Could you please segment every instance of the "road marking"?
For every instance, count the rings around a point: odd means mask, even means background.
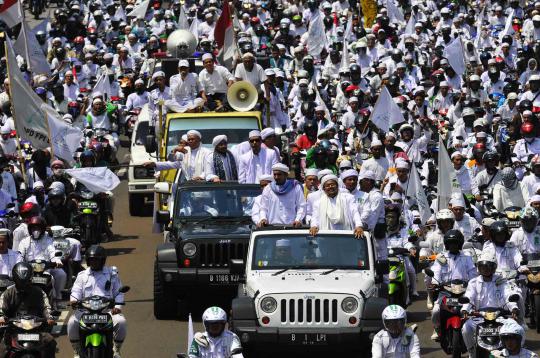
[[[70,316],[70,310],[66,309],[61,311],[61,314],[58,319],[55,326],[53,326],[51,330],[51,334],[55,336],[59,336],[64,332],[64,328],[65,326],[67,330],[67,323]]]

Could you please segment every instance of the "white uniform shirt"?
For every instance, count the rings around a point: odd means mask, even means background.
[[[396,338],[392,338],[390,334],[385,330],[381,330],[374,336],[372,346],[372,358],[420,358],[420,347],[419,340],[415,333],[410,328],[406,328],[403,334]]]
[[[242,353],[231,356],[231,352],[237,348],[241,348],[241,344],[239,338],[231,331],[226,330],[218,337],[211,337],[205,331],[203,334],[206,338],[209,346],[205,347],[200,346],[194,339],[189,350],[189,358],[243,358]]]
[[[199,79],[204,90],[206,94],[210,94],[212,95],[217,93],[222,94],[226,94],[228,89],[227,82],[234,79],[234,77],[225,67],[221,66],[215,66],[213,71],[211,74],[205,69],[202,70],[199,75]]]
[[[259,88],[261,84],[267,80],[267,77],[265,73],[263,68],[258,64],[254,64],[252,71],[247,71],[245,68],[243,62],[237,65],[234,76],[239,79],[250,82],[252,84],[257,88]]]
[[[476,228],[480,228],[480,226],[476,220],[472,217],[469,214],[465,213],[463,219],[460,221],[455,220],[454,229],[460,230],[466,239],[471,237],[475,232]]]
[[[44,234],[42,238],[38,240],[35,240],[29,236],[23,239],[20,243],[18,248],[20,253],[25,261],[30,261],[38,259],[49,261],[57,263],[61,263],[61,259],[55,256],[56,251],[54,247],[53,239],[46,234]]]
[[[510,239],[510,241],[520,250],[521,254],[540,253],[540,227],[537,226],[532,233],[525,232],[521,227],[514,231]]]
[[[490,242],[485,242],[482,251],[487,250],[494,252],[497,260],[497,271],[516,270],[521,266],[522,256],[520,252],[518,247],[512,242],[507,242],[504,247],[496,246],[493,242],[489,241]]]
[[[439,259],[435,260],[431,268],[435,275],[433,278],[438,282],[443,283],[455,280],[462,280],[467,282],[471,279],[477,276],[477,271],[471,256],[467,256],[462,253],[455,255],[448,252],[441,253],[446,259],[446,263],[442,264]]]
[[[240,156],[239,162],[238,179],[239,183],[258,183],[258,178],[262,175],[268,175],[272,174],[272,166],[278,162],[275,151],[262,147],[258,155],[257,155],[250,151]]]
[[[373,230],[376,224],[384,221],[385,210],[384,207],[385,206],[383,197],[379,190],[373,189],[368,193],[366,193],[360,209],[362,225],[369,230]]]
[[[540,178],[533,174],[529,174],[524,177],[521,183],[523,196],[523,199],[527,202],[529,198],[535,195],[536,191],[540,186]]]
[[[483,276],[478,276],[470,280],[464,296],[470,299],[470,303],[463,306],[462,310],[466,311],[477,310],[488,307],[505,307],[511,312],[514,308],[518,308],[516,302],[510,302],[509,298],[511,295],[516,293],[510,285],[506,281],[501,279],[499,275],[495,274],[490,281],[484,281]]]
[[[104,296],[110,298],[115,297],[115,303],[124,303],[124,295],[118,291],[122,285],[115,267],[104,266],[102,271],[93,271],[89,268],[86,269],[78,274],[71,291],[71,299],[79,300],[94,295]],[[110,287],[106,290],[107,282],[110,282]],[[116,308],[121,308],[121,305],[117,305]]]

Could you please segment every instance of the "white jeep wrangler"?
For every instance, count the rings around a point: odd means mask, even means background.
[[[232,269],[237,272],[245,272],[245,283],[239,286],[239,293],[232,303],[231,327],[240,338],[244,347],[248,350],[266,351],[274,349],[291,351],[296,347],[302,350],[311,347],[318,350],[328,347],[334,351],[341,349],[361,349],[382,327],[381,314],[388,301],[378,296],[378,285],[389,263],[375,261],[374,244],[368,233],[362,239],[356,239],[351,231],[322,231],[312,237],[307,230],[267,230],[254,231],[251,236],[246,264],[241,260],[231,260]]]

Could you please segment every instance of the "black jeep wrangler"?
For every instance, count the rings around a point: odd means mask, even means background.
[[[221,297],[229,293],[232,299],[236,294],[241,275],[230,273],[230,259],[246,259],[250,235],[252,227],[251,210],[255,197],[261,194],[260,185],[231,182],[211,183],[203,182],[186,182],[179,185],[173,192],[168,211],[158,211],[156,220],[165,226],[165,242],[157,246],[154,270],[154,314],[157,319],[171,319],[176,317],[180,308],[181,315],[186,315],[190,301],[197,299],[198,294],[219,293]]]

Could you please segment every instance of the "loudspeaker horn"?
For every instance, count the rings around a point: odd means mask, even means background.
[[[169,35],[167,41],[167,49],[172,57],[184,59],[193,55],[196,50],[198,42],[196,38],[190,31],[186,30],[176,30]]]
[[[250,82],[244,81],[239,81],[230,86],[227,92],[227,99],[229,104],[234,110],[242,112],[251,110],[256,104],[258,100],[258,92],[256,88]]]

